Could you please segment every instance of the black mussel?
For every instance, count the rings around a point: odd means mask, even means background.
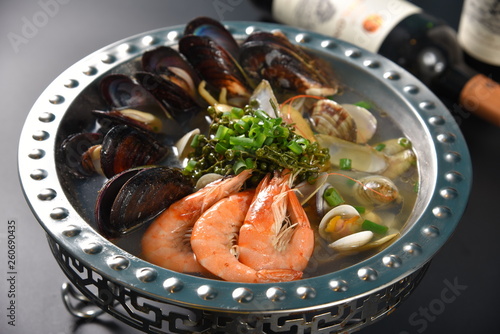
[[[102,96],[112,109],[117,109],[130,108],[159,115],[169,115],[168,110],[163,105],[159,104],[153,95],[136,82],[129,76],[122,74],[111,74],[104,77],[100,82],[100,91]]]
[[[58,165],[64,168],[73,175],[79,177],[87,177],[97,173],[91,160],[89,160],[94,150],[99,147],[103,140],[103,135],[99,133],[78,133],[70,136],[63,141],[61,145],[58,157],[59,161]]]
[[[210,38],[205,36],[187,35],[180,39],[179,44],[179,50],[188,60],[193,66],[200,76],[208,85],[208,89],[214,98],[222,103],[227,103],[238,106],[242,106],[247,102],[252,90],[248,78],[235,59],[222,47]]]
[[[233,58],[236,59],[238,58],[239,50],[239,46],[231,33],[218,21],[208,17],[198,17],[189,22],[186,26],[184,32],[184,36],[189,35],[204,36],[209,38],[219,45],[225,50],[230,53]]]
[[[100,232],[105,236],[111,238],[126,234],[149,222],[170,206],[174,202],[192,193],[194,189],[192,182],[182,174],[179,169],[160,166],[156,167],[150,167],[130,169],[118,174],[106,182],[99,192],[95,208],[95,218]]]
[[[130,108],[125,108],[123,109],[116,109],[108,111],[98,110],[92,110],[91,112],[98,118],[101,125],[106,131],[116,125],[121,124],[137,127],[145,131],[157,133],[161,132],[163,127],[162,120],[153,114]],[[103,121],[107,119],[107,122]]]
[[[163,160],[169,152],[169,149],[161,143],[154,137],[148,133],[126,125],[119,125],[112,128],[105,136],[102,143],[102,148],[100,154],[100,161],[103,174],[107,177],[110,178],[119,173],[128,169],[135,167],[155,164]]]
[[[167,46],[161,46],[146,52],[142,55],[142,66],[144,70],[161,76],[162,78],[175,84],[181,88],[186,92],[194,99],[196,99],[198,86],[200,81],[197,73],[191,65],[179,52],[172,48]]]
[[[328,96],[336,94],[338,90],[337,84],[333,80],[331,73],[320,70],[323,66],[318,66],[320,60],[312,57],[300,48],[292,44],[283,34],[277,33],[267,33],[261,32],[250,35],[240,48],[240,56],[239,61],[243,69],[255,80],[267,79],[272,86],[287,91],[292,91],[296,94],[306,94],[324,96]]]
[[[148,72],[138,72],[134,75],[140,85],[150,92],[163,106],[169,110],[173,118],[182,125],[186,123],[203,109],[197,101],[186,91],[179,86],[170,81],[165,80],[158,75]]]

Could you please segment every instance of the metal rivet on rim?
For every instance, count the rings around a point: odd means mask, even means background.
[[[114,270],[119,271],[127,269],[130,263],[130,261],[126,258],[123,256],[115,256],[107,260],[107,263],[110,268]]]
[[[151,36],[147,35],[149,36],[144,36],[142,39],[142,44],[145,45],[153,45],[157,43],[157,39],[155,37]]]
[[[42,189],[37,196],[38,198],[39,199],[43,201],[47,201],[51,200],[55,198],[57,194],[56,191],[50,188],[44,188],[46,189]]]
[[[81,231],[80,227],[73,225],[68,225],[62,232],[62,234],[67,237],[74,237],[78,235]]]
[[[391,254],[392,255],[387,255],[382,258],[382,261],[385,266],[391,268],[397,268],[401,266],[402,262],[402,261],[398,256]]]
[[[306,34],[300,33],[295,36],[295,41],[298,43],[307,43],[311,40],[310,36]]]
[[[87,243],[82,246],[82,250],[87,254],[92,255],[100,253],[103,249],[103,247],[101,244],[94,242],[89,242],[91,243]]]
[[[101,62],[106,63],[104,64],[109,64],[113,63],[116,59],[113,55],[109,54],[105,54],[101,56]]]
[[[316,297],[316,291],[314,288],[307,286],[301,286],[296,289],[297,296],[301,299],[312,299]]]
[[[156,280],[156,279],[158,275],[156,270],[152,268],[141,268],[136,272],[136,276],[141,282],[148,283]]]
[[[320,44],[322,48],[330,49],[332,48],[334,48],[338,45],[334,42],[336,41],[329,40],[325,40],[320,43]]]
[[[424,227],[422,230],[422,234],[428,237],[434,238],[439,236],[440,232],[439,230],[436,226],[430,225],[431,226]]]
[[[429,118],[429,123],[435,126],[440,126],[445,124],[445,119],[441,116],[433,116]]]
[[[445,153],[444,157],[447,162],[452,163],[456,163],[460,162],[461,158],[461,157],[460,153],[452,151],[453,152],[449,152]]]
[[[361,280],[368,281],[373,281],[377,279],[378,278],[378,274],[376,270],[372,268],[368,267],[365,267],[358,270],[358,276]]]
[[[453,199],[457,197],[458,195],[458,193],[456,189],[448,187],[444,188],[442,188],[439,192],[440,196],[446,199]]]
[[[406,93],[414,95],[418,93],[419,93],[419,88],[417,86],[413,85],[406,85],[403,89]]]
[[[461,173],[454,171],[452,171],[445,174],[445,179],[450,182],[455,183],[461,182],[463,179],[463,177]]]
[[[44,157],[45,155],[45,151],[40,149],[33,149],[28,155],[29,158],[34,159],[40,159]]]
[[[35,131],[37,132],[33,133],[32,138],[38,141],[43,141],[49,138],[49,136],[50,136],[48,132],[40,130],[41,131]]]
[[[64,86],[67,88],[74,88],[78,86],[79,84],[80,83],[76,80],[72,79],[69,80],[64,83]]]
[[[329,283],[329,288],[336,292],[344,292],[348,290],[348,283],[344,280],[330,280]]]
[[[45,170],[41,169],[35,169],[35,170],[31,172],[30,177],[34,180],[42,180],[46,178],[48,174]]]
[[[52,104],[59,104],[63,103],[65,99],[64,98],[63,96],[59,95],[55,95],[49,98],[49,102]]]
[[[399,80],[401,77],[399,73],[394,71],[387,71],[389,72],[385,72],[383,75],[384,78],[390,80]]]
[[[240,303],[247,303],[252,301],[254,295],[251,289],[240,287],[233,290],[232,294],[232,298],[236,301]]]
[[[180,32],[174,31],[172,31],[167,34],[167,40],[170,41],[176,41],[181,37],[179,33]]]
[[[368,59],[364,61],[363,60],[363,65],[366,67],[374,69],[380,67],[380,62],[376,60],[372,60]]]
[[[97,74],[97,70],[96,68],[92,66],[89,66],[85,68],[82,71],[82,73],[88,76],[91,76]]]
[[[41,113],[38,119],[40,119],[38,120],[44,123],[48,123],[52,122],[55,118],[55,115],[51,113],[47,112],[43,112],[42,115]]]
[[[450,209],[448,207],[442,206],[437,206],[432,209],[432,211],[433,213],[436,218],[448,218],[452,214]]]
[[[245,33],[248,35],[249,35],[259,30],[259,29],[254,26],[249,26],[245,29]]]
[[[361,57],[362,54],[361,53],[358,49],[349,49],[345,51],[345,55],[348,57],[356,59],[357,58]]]
[[[180,291],[182,290],[184,286],[183,282],[180,279],[173,277],[166,279],[163,284],[163,288],[167,291],[171,293],[175,293]]]
[[[286,292],[281,288],[277,287],[270,287],[266,292],[266,297],[270,300],[274,302],[277,302],[285,300],[286,296]]]
[[[424,110],[430,110],[435,109],[436,106],[434,102],[430,101],[424,101],[420,103],[419,102],[419,107]]]
[[[422,253],[422,249],[421,246],[416,243],[409,243],[403,246],[403,251],[404,251],[409,254],[414,255],[418,255]]]
[[[453,143],[455,140],[455,135],[451,133],[443,133],[437,135],[437,140],[441,142],[442,143]]]
[[[133,51],[134,49],[134,48],[131,44],[125,43],[121,44],[117,47],[117,49],[118,51],[124,53],[129,53]]]
[[[55,220],[62,220],[68,217],[69,213],[70,212],[66,209],[62,207],[55,207],[50,214],[50,217]]]
[[[217,290],[211,286],[209,285],[202,285],[197,289],[197,293],[199,297],[205,300],[211,300],[217,297]]]

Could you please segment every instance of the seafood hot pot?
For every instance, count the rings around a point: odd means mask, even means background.
[[[97,178],[83,181],[72,181],[60,174],[56,157],[61,141],[69,135],[87,129],[93,121],[91,114],[99,80],[105,75],[113,72],[128,73],[144,51],[160,45],[176,45],[185,27],[179,26],[147,32],[115,43],[93,53],[69,68],[53,81],[36,102],[29,114],[22,132],[19,149],[19,174],[26,198],[35,216],[46,232],[53,255],[71,282],[63,285],[63,294],[66,305],[73,314],[82,317],[93,317],[104,311],[140,330],[152,333],[277,333],[286,332],[309,333],[353,332],[387,315],[411,293],[422,277],[432,257],[452,234],[465,208],[471,185],[471,165],[467,147],[456,123],[442,103],[420,82],[404,70],[382,57],[333,38],[297,29],[266,23],[228,22],[228,29],[239,41],[255,30],[281,30],[292,40],[329,61],[342,84],[373,102],[393,118],[412,143],[417,154],[420,177],[420,187],[414,208],[397,241],[369,258],[343,269],[327,274],[286,283],[247,284],[226,282],[177,273],[151,264],[127,252],[98,233],[92,220],[96,193],[103,181]]]

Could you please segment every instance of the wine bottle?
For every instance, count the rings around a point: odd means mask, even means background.
[[[458,39],[459,43],[465,52],[465,59],[468,64],[495,80],[500,80],[500,0],[465,0],[458,30]]]
[[[411,3],[400,0],[253,0],[254,4],[270,13],[276,21],[332,36],[352,43],[373,52],[377,52],[395,62],[412,73],[438,95],[452,100],[456,105],[485,119],[500,127],[500,85],[483,74],[478,73],[465,63],[463,52],[458,42],[456,31],[445,23],[425,13],[418,7]]]

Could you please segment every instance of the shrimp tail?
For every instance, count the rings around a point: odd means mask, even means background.
[[[264,283],[283,282],[297,280],[302,278],[302,271],[298,271],[291,269],[263,269],[257,271],[257,277],[260,283]]]

